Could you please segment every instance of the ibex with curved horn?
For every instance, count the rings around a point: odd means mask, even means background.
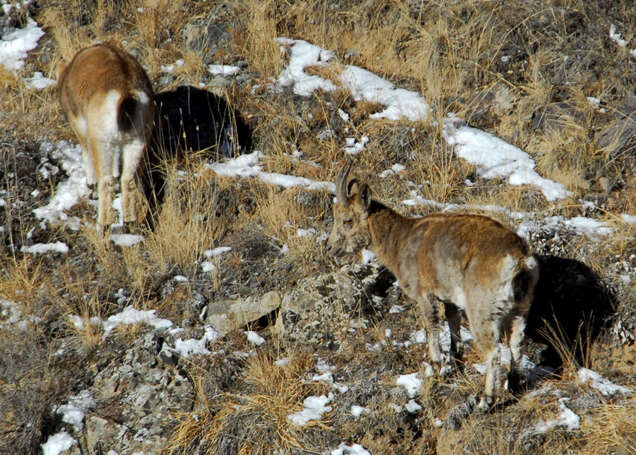
[[[339,172],[336,183],[337,201],[334,206],[334,225],[328,241],[328,249],[332,254],[350,253],[369,244],[376,255],[395,275],[407,296],[416,301],[426,320],[430,358],[438,368],[442,360],[439,338],[440,326],[440,307],[442,302],[451,333],[451,355],[456,359],[460,354],[460,311],[464,311],[475,339],[476,348],[485,355],[487,366],[485,389],[479,404],[479,409],[488,409],[501,388],[502,359],[499,343],[507,339],[512,354],[511,371],[519,375],[526,318],[539,273],[538,264],[523,239],[496,221],[485,216],[456,214],[433,214],[420,218],[407,218],[372,198],[370,186],[354,177],[349,178],[351,162]]]

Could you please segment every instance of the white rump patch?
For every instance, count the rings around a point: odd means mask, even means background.
[[[110,90],[105,96],[98,115],[99,121],[99,125],[93,125],[89,126],[93,130],[99,128],[99,132],[97,135],[99,141],[103,146],[110,147],[119,139],[119,129],[117,120],[118,116],[118,107],[121,97],[120,91],[114,90]],[[102,160],[107,163],[113,161],[110,159],[106,159],[102,156]],[[89,115],[93,124],[96,120],[94,116]]]
[[[78,116],[77,118],[76,116],[75,126],[77,129],[79,134],[84,137],[87,137],[87,132],[88,132],[86,119],[82,116]]]

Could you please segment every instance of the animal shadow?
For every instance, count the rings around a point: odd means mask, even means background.
[[[541,354],[541,365],[560,370],[565,359],[571,359],[581,366],[586,364],[586,356],[590,354],[591,345],[599,336],[607,326],[617,306],[616,297],[602,282],[597,274],[580,261],[548,255],[537,256],[540,267],[540,274],[529,313],[525,335],[537,343],[547,345]]]
[[[173,90],[161,92],[153,95],[157,110],[154,133],[142,176],[142,182],[146,196],[150,204],[149,214],[151,219],[156,214],[156,210],[164,200],[166,179],[164,163],[171,159],[182,159],[188,154],[202,151],[213,160],[235,157],[252,149],[252,131],[242,116],[223,98],[211,92],[191,86],[180,86]],[[152,227],[152,220],[148,219],[149,223]]]

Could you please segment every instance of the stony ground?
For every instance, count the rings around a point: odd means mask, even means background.
[[[310,2],[305,5],[268,2],[103,2],[77,1],[30,4],[29,13],[46,31],[18,73],[0,71],[0,379],[0,453],[40,453],[46,441],[74,440],[64,454],[205,453],[225,454],[324,453],[346,454],[479,453],[636,453],[635,413],[636,227],[622,215],[636,214],[636,62],[629,50],[636,47],[636,16],[627,2],[518,2],[515,10],[497,2],[426,2]],[[430,375],[423,322],[388,270],[357,255],[336,261],[325,252],[325,239],[332,226],[332,195],[327,191],[267,184],[256,177],[220,176],[209,164],[225,160],[215,148],[162,163],[168,190],[154,231],[141,229],[145,241],[129,247],[102,240],[94,231],[95,201],[85,196],[57,223],[43,222],[32,210],[46,206],[70,173],[60,140],[75,141],[58,106],[54,88],[34,91],[22,80],[37,70],[52,77],[55,62],[96,39],[119,39],[143,63],[159,94],[187,84],[222,95],[250,129],[243,153],[259,150],[263,171],[332,182],[345,158],[346,137],[371,138],[354,158],[360,171],[370,179],[378,196],[406,214],[425,215],[432,207],[401,202],[418,195],[447,209],[483,213],[497,218],[524,233],[539,259],[542,272],[529,320],[526,391],[504,395],[489,413],[471,412],[471,400],[483,385],[479,354],[468,349],[462,370],[444,376]],[[438,121],[450,112],[530,153],[540,174],[566,186],[572,196],[548,202],[539,189],[481,177],[476,167],[453,155],[436,123],[370,119],[383,106],[356,99],[344,89],[304,97],[274,83],[288,61],[273,39],[281,35],[307,40],[335,52],[338,65],[307,70],[328,79],[344,64],[358,65],[429,99]],[[0,31],[25,27],[25,15],[0,12]],[[577,229],[578,216],[597,221],[612,232]],[[59,242],[69,251],[34,254],[28,247]],[[240,69],[236,75],[211,74],[208,64],[232,65]],[[612,23],[626,41],[623,47],[609,33]],[[397,164],[405,166],[383,178],[378,175]],[[303,422],[303,410],[316,413]]]

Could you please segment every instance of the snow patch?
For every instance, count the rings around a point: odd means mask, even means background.
[[[142,323],[150,325],[157,329],[164,329],[172,326],[172,322],[168,320],[159,318],[155,316],[155,310],[146,310],[148,311],[137,310],[131,306],[127,306],[122,312],[111,316],[103,323],[104,331],[105,331],[104,336],[108,335],[112,330],[121,325]]]
[[[206,344],[215,342],[219,337],[219,333],[210,326],[206,326],[204,336],[200,339],[191,339],[183,340],[179,338],[175,342],[175,347],[169,349],[178,353],[184,357],[188,357],[191,355],[206,355],[211,353],[206,347]]]
[[[351,413],[356,419],[359,418],[362,413],[368,413],[371,411],[367,408],[362,406],[356,405],[352,405],[350,409],[351,409]]]
[[[40,147],[41,154],[45,156],[49,154],[54,159],[58,161],[63,169],[69,177],[58,184],[54,195],[46,206],[34,209],[33,212],[37,218],[48,222],[52,224],[68,221],[68,217],[65,211],[71,208],[78,203],[81,198],[89,195],[90,191],[86,183],[86,177],[83,163],[81,147],[66,141],[59,141],[55,143],[47,142],[42,143]],[[40,167],[41,171],[49,172],[47,167]],[[79,229],[79,224],[76,225],[77,229]]]
[[[534,435],[545,433],[557,427],[563,427],[569,431],[577,430],[580,426],[580,417],[571,410],[564,403],[570,399],[565,397],[559,399],[559,404],[561,412],[556,418],[551,420],[540,422],[535,426],[534,430],[529,433]]]
[[[126,234],[111,234],[110,237],[111,242],[121,247],[131,247],[139,243],[144,241],[144,237],[142,235]]]
[[[354,444],[351,446],[341,443],[338,448],[330,452],[331,455],[371,455],[364,447],[358,444]]]
[[[50,436],[44,444],[40,444],[44,455],[58,455],[74,446],[77,442],[69,433],[65,432],[60,432]]]
[[[76,431],[81,431],[83,428],[83,423],[86,411],[95,406],[96,402],[88,390],[84,390],[77,395],[71,396],[67,404],[59,406],[55,409],[55,412],[62,415],[62,421],[72,425]]]
[[[332,407],[326,405],[333,399],[331,394],[328,396],[322,395],[318,397],[316,396],[308,396],[303,402],[303,409],[296,413],[291,414],[287,416],[288,420],[299,427],[303,427],[307,425],[310,420],[319,420],[322,416],[324,414],[331,411]]]
[[[263,154],[258,151],[252,152],[254,153],[242,155],[236,158],[228,160],[222,163],[208,163],[206,166],[220,176],[231,177],[255,177],[268,184],[278,185],[286,188],[295,187],[302,187],[309,190],[321,190],[325,189],[332,193],[335,193],[335,185],[331,182],[322,182],[300,177],[276,173],[263,172],[261,168],[258,164],[259,159]]]
[[[210,64],[208,66],[208,70],[211,74],[215,75],[226,76],[231,76],[235,75],[240,71],[240,67],[236,66],[226,65]]]
[[[414,398],[419,392],[423,383],[421,379],[419,378],[418,373],[411,373],[413,374],[402,375],[397,378],[396,384],[404,387],[408,393],[409,397]]]
[[[582,367],[578,372],[578,379],[579,383],[584,384],[588,383],[593,388],[599,391],[604,397],[610,397],[618,393],[625,394],[630,394],[630,390],[627,388],[613,383],[596,372]]]
[[[265,343],[266,340],[257,333],[258,332],[252,331],[245,331],[245,336],[246,334],[247,339],[251,344],[255,346],[259,346]]]
[[[223,246],[212,249],[204,250],[203,254],[208,258],[217,257],[222,255],[232,250],[232,247],[226,246]]]
[[[21,29],[17,29],[3,35],[0,41],[0,64],[4,66],[7,70],[15,72],[21,69],[24,65],[24,61],[27,57],[27,53],[35,48],[39,40],[45,33],[34,20],[28,17],[26,26]]]
[[[59,241],[54,243],[39,243],[29,246],[23,246],[20,251],[26,253],[34,254],[36,255],[41,254],[45,254],[51,252],[59,253],[64,254],[68,253],[69,249],[65,243]]]
[[[36,90],[42,90],[57,84],[57,81],[53,79],[45,77],[40,71],[35,71],[32,77],[24,79],[26,86],[31,89]]]
[[[536,186],[541,190],[548,201],[564,198],[571,194],[563,185],[539,176],[534,169],[535,164],[533,159],[520,149],[487,132],[470,127],[453,116],[444,120],[443,131],[444,138],[449,145],[454,146],[455,153],[462,158],[477,166],[477,174],[481,177],[489,179],[496,178],[506,178],[509,184],[517,186],[526,184]]]

